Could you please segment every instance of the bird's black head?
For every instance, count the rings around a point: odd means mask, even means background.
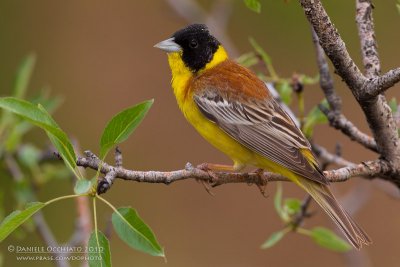
[[[189,67],[194,73],[204,68],[206,64],[212,60],[214,54],[217,50],[220,43],[217,39],[210,34],[206,25],[200,24],[192,24],[174,33],[173,37],[175,42],[182,47],[183,55],[182,53],[182,58],[187,67]]]
[[[206,25],[202,24],[192,24],[174,33],[171,38],[159,43],[155,46],[168,52],[176,52],[180,51],[182,54],[182,59],[185,64],[191,71],[195,73],[204,68],[213,58],[214,53],[216,52],[220,44],[218,40],[210,34]]]

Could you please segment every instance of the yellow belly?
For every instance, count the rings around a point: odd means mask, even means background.
[[[204,138],[215,147],[231,158],[234,161],[235,167],[239,168],[245,165],[250,164],[254,165],[254,153],[250,150],[245,147],[232,138],[223,131],[214,123],[207,119],[200,111],[194,101],[187,100],[182,106],[182,112],[186,118],[200,134]]]
[[[208,142],[231,158],[234,161],[235,167],[239,168],[244,165],[251,164],[253,161],[253,152],[248,149],[237,142],[224,132],[214,123],[209,120],[201,113],[193,99],[193,93],[190,91],[186,91],[188,82],[192,78],[192,74],[182,62],[180,52],[168,53],[168,59],[172,72],[172,87],[179,106],[185,117],[193,126]]]

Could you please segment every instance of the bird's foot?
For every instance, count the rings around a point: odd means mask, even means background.
[[[214,173],[213,169],[210,165],[212,164],[207,163],[204,163],[197,165],[196,168],[205,172],[209,175],[210,179],[209,180],[197,179],[196,180],[202,184],[207,192],[211,195],[213,196],[215,195],[211,190],[212,187],[216,184],[218,180],[218,176]]]
[[[263,169],[259,168],[261,169],[256,169],[255,172],[258,176],[259,178],[259,182],[257,183],[256,184],[258,188],[259,189],[261,194],[266,198],[269,196],[266,189],[267,189],[268,179],[265,175],[264,177],[264,169]]]

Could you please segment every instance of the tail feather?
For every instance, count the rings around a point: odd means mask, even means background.
[[[326,185],[320,184],[300,177],[297,179],[297,183],[310,194],[313,198],[324,210],[332,219],[338,226],[343,232],[346,237],[355,248],[360,249],[363,244],[367,245],[372,243],[372,241],[366,233],[350,216],[342,207],[337,201],[334,196]]]

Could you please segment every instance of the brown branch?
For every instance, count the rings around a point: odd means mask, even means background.
[[[356,0],[356,6],[357,10],[356,15],[356,19],[358,30],[361,46],[361,50],[366,77],[371,78],[367,84],[364,93],[366,98],[372,98],[377,96],[396,84],[396,83],[400,81],[400,68],[393,69],[381,76],[380,75],[381,69],[374,29],[372,11],[374,7],[371,0]]]
[[[336,154],[333,154],[329,152],[323,147],[320,146],[316,144],[312,144],[312,149],[315,154],[322,162],[322,164],[335,164],[339,166],[355,166],[356,164],[347,160],[340,156]]]
[[[43,241],[47,246],[54,247],[59,247],[59,243],[56,240],[41,211],[38,211],[33,217],[36,229],[39,235]],[[70,265],[67,260],[66,260],[62,258],[66,255],[65,254],[57,252],[58,251],[53,251],[50,253],[57,257],[60,257],[60,260],[55,261],[56,266],[61,267],[66,267],[70,266]]]
[[[359,130],[351,121],[346,118],[343,114],[337,113],[332,110],[327,109],[322,106],[319,106],[321,111],[325,114],[331,126],[339,130],[348,137],[352,140],[357,142],[367,148],[375,152],[378,152],[377,146],[375,141],[373,138]]]
[[[24,176],[21,169],[15,159],[11,154],[7,153],[5,153],[4,157],[6,166],[11,175],[16,182],[20,182],[23,180]]]
[[[318,37],[316,34],[314,29],[312,29],[312,34],[314,46],[316,51],[317,63],[319,69],[320,79],[320,86],[323,91],[331,110],[332,110],[336,113],[340,113],[342,104],[341,98],[335,92],[333,79],[329,71],[329,66],[326,60],[325,54],[321,46],[320,46]]]
[[[309,212],[308,209],[312,201],[312,197],[308,193],[302,202],[300,209],[300,210],[294,217],[291,223],[292,227],[294,231],[303,224],[304,220],[312,216],[312,213]]]
[[[366,78],[370,78],[369,82],[364,85],[366,86],[359,88],[363,93],[361,98],[357,99],[362,107],[377,144],[378,150],[383,157],[398,170],[400,169],[400,141],[396,123],[393,118],[393,115],[384,95],[380,94],[400,80],[400,68],[393,72],[380,76],[380,63],[377,50],[372,13],[373,6],[371,0],[357,0],[357,13],[356,20],[358,28],[361,45],[361,51],[363,58]]]
[[[75,228],[73,233],[69,240],[62,246],[71,247],[80,245],[85,246],[87,241],[89,240],[90,234],[92,230],[92,224],[90,215],[91,213],[90,208],[89,198],[85,197],[74,198],[76,199],[77,216]]]
[[[269,172],[265,172],[261,175],[257,172],[242,173],[236,172],[216,172],[211,174],[198,168],[193,167],[189,162],[184,169],[164,172],[160,171],[138,171],[126,169],[122,167],[116,167],[101,161],[96,155],[89,151],[84,151],[85,157],[78,157],[77,162],[77,166],[98,170],[108,178],[104,178],[99,181],[98,190],[99,194],[104,193],[109,190],[115,178],[131,181],[151,183],[157,183],[170,184],[174,182],[190,179],[207,181],[213,187],[231,183],[240,183],[264,185],[266,178],[268,182],[279,181],[290,181],[289,179],[279,174]],[[361,163],[361,164],[349,166],[335,170],[326,171],[324,174],[330,182],[342,182],[356,176],[362,176],[371,179],[378,177],[400,184],[399,179],[396,180],[392,175],[390,166],[384,161],[379,160]]]
[[[365,147],[374,151],[377,152],[377,148],[375,140],[373,138],[362,132],[350,121],[343,115],[341,113],[341,107],[342,103],[340,97],[336,93],[334,87],[333,79],[329,71],[329,67],[326,59],[324,51],[319,43],[319,39],[314,30],[312,30],[313,41],[316,52],[317,58],[317,63],[319,68],[320,78],[320,86],[323,91],[329,105],[330,109],[325,108],[322,106],[320,106],[321,111],[325,114],[331,126],[339,130],[346,135],[352,140],[357,142],[361,144]]]
[[[362,87],[367,80],[363,75],[350,56],[347,50],[344,42],[341,38],[339,34],[319,0],[299,0],[302,6],[306,16],[316,33],[319,39],[319,42],[325,53],[331,60],[337,72],[343,79],[355,95],[359,94],[358,89]]]
[[[373,178],[378,176],[381,178],[389,180],[396,184],[400,187],[400,178],[392,174],[392,169],[386,161],[379,160],[375,160],[377,161],[372,161],[364,162],[355,166],[351,166],[345,167],[335,170],[331,170],[323,173],[328,177],[331,182],[342,182],[347,180],[351,177],[358,176],[368,177]]]
[[[39,236],[46,245],[53,247],[58,247],[59,245],[54,236],[43,215],[42,211],[38,211],[33,217],[33,222],[34,220],[36,230]],[[15,159],[13,155],[9,153],[5,153],[4,157],[5,159],[6,166],[10,174],[15,182],[19,183],[23,181],[24,175],[21,168],[18,163]],[[62,258],[63,254],[56,251],[50,253],[55,256],[61,256],[60,260],[56,261],[55,265],[59,267],[66,267],[70,266],[67,260]],[[37,199],[33,196],[33,200]]]
[[[380,75],[381,70],[379,56],[377,50],[377,45],[374,32],[374,26],[372,12],[373,6],[371,0],[356,0],[356,22],[358,29],[359,36],[361,45],[361,50],[365,72],[365,76],[368,78],[376,77]]]
[[[365,85],[364,94],[365,94],[365,98],[369,99],[378,96],[378,95],[383,93],[387,90],[392,87],[397,83],[400,82],[400,68],[396,68],[396,69],[391,70],[379,77],[377,77],[371,80]]]
[[[375,78],[368,78],[363,75],[350,56],[343,41],[319,0],[300,0],[306,16],[318,36],[320,45],[332,62],[336,71],[348,86],[362,108],[377,145],[377,149],[381,155],[382,159],[392,166],[391,170],[395,173],[400,170],[400,142],[395,122],[390,109],[384,96],[380,95],[374,97],[369,95],[367,91],[378,91],[385,87],[378,87],[378,80],[381,85],[390,86],[397,80],[396,72],[391,76],[395,77],[382,84],[382,77],[388,77],[385,75]],[[361,27],[363,32],[359,34],[363,38],[362,43],[368,43],[374,35],[373,31],[373,27]],[[368,49],[375,48],[376,44],[362,46],[363,54],[369,56]],[[362,20],[368,21],[366,25],[372,24],[371,15],[365,14],[361,14]],[[364,12],[371,12],[371,9],[365,8]],[[370,58],[373,62],[375,55]]]

